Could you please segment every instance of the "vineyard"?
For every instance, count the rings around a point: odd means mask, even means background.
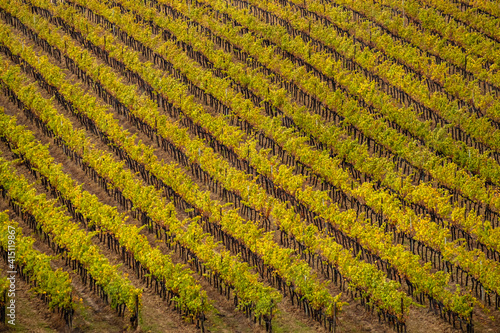
[[[500,4],[489,0],[8,0],[0,1],[0,195],[0,327],[1,331],[86,332],[500,332]],[[7,310],[15,296],[15,326]]]

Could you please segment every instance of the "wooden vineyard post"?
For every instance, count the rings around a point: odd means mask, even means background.
[[[404,305],[403,298],[401,298],[401,305],[402,317],[400,318],[403,318],[404,312]]]
[[[336,331],[336,321],[337,307],[336,302],[334,306],[334,311],[333,326],[333,332],[335,333]]]
[[[203,311],[202,312],[200,317],[199,315],[200,320],[201,332],[204,333],[205,333],[204,324],[205,319],[205,315]],[[202,304],[202,309],[206,308],[204,306],[205,301],[203,299]]]
[[[135,311],[133,319],[132,325],[134,329],[137,329],[139,320],[139,296],[137,295],[135,295]]]
[[[404,329],[406,332],[406,327],[404,321],[404,300],[405,299],[401,298],[401,309],[402,313],[401,320],[399,321],[403,326],[404,324]],[[400,324],[398,322],[398,331],[399,329]],[[401,332],[403,332],[403,327],[401,327]]]
[[[272,298],[271,300],[271,306],[269,320],[269,332],[272,333],[272,324],[273,308],[273,304],[274,302]]]
[[[2,321],[5,325],[7,321],[7,288],[3,293],[3,299],[2,314]]]

